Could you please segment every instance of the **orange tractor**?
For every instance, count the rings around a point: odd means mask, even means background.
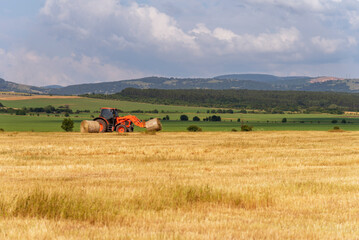
[[[100,126],[100,132],[112,132],[114,131],[122,133],[127,132],[133,132],[134,126],[135,125],[142,128],[146,128],[152,130],[152,129],[157,131],[162,129],[162,127],[158,119],[153,119],[147,122],[143,121],[139,119],[135,116],[130,115],[119,117],[117,109],[113,108],[101,108],[101,112],[99,117],[96,118],[92,121],[97,121]]]

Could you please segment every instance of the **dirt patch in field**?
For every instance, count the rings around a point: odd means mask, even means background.
[[[320,77],[318,78],[311,79],[310,83],[321,83],[329,81],[333,81],[346,80],[342,78],[328,77]]]
[[[41,95],[25,96],[7,95],[0,95],[0,100],[21,100],[38,99],[69,99],[80,98],[82,97],[74,96],[59,96]]]

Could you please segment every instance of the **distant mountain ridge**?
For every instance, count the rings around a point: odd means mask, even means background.
[[[305,76],[296,76],[282,77],[265,74],[229,74],[227,75],[222,75],[211,78],[189,78],[147,77],[138,79],[109,82],[92,83],[72,85],[64,87],[56,85],[52,85],[45,87],[36,87],[10,82],[0,79],[0,91],[10,91],[37,94],[72,95],[76,95],[92,93],[111,94],[119,92],[127,88],[150,89],[215,89],[219,90],[226,89],[270,90],[314,91],[327,91],[355,93],[359,92],[359,79],[345,79],[329,77],[320,77],[316,78]]]
[[[48,86],[44,86],[40,88],[51,89],[56,89],[64,87],[60,85],[46,85]]]
[[[311,77],[303,76],[282,77],[274,76],[275,75],[261,74],[230,74],[228,75],[223,75],[215,77],[213,78],[218,79],[223,79],[242,80],[250,80],[254,81],[270,83],[284,81],[297,80],[312,79]]]
[[[43,94],[45,90],[45,89],[38,87],[21,84],[16,83],[7,81],[3,80],[5,79],[0,78],[0,91],[12,92],[34,93],[32,94]]]

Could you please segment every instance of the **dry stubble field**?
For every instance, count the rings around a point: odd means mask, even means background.
[[[137,133],[125,135],[108,134],[52,133],[26,133],[4,132],[0,134],[0,239],[222,239],[357,239],[359,235],[359,133],[353,132],[333,133],[325,132],[183,133],[160,133],[153,135]]]

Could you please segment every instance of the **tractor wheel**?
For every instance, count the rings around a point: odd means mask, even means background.
[[[117,131],[115,132],[122,133],[128,132],[128,128],[124,125],[117,125],[115,130]]]
[[[100,133],[106,132],[107,127],[107,123],[105,121],[101,119],[100,119],[95,120],[99,123],[100,127]]]

